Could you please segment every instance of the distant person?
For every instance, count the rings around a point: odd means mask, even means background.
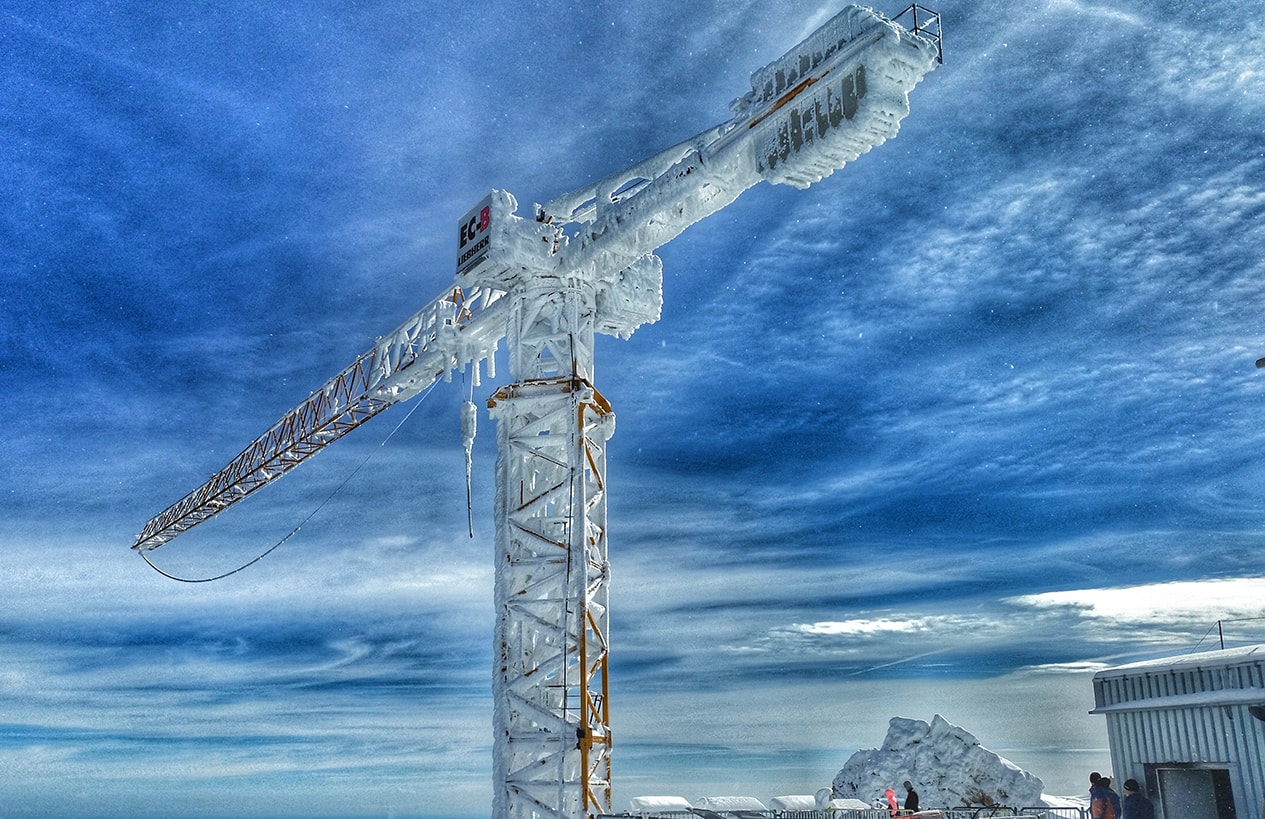
[[[1101,819],[1103,808],[1099,801],[1104,798],[1100,789],[1100,783],[1103,775],[1096,771],[1092,771],[1089,775],[1089,790],[1090,808],[1091,816],[1095,819]]]
[[[1111,805],[1116,817],[1122,816],[1122,804],[1121,799],[1111,786],[1112,781],[1110,777],[1103,777],[1100,781],[1100,786],[1105,789],[1106,795]]]
[[[1102,776],[1097,772],[1092,772],[1090,776],[1090,819],[1121,819],[1121,803],[1119,797],[1111,787],[1111,778]]]
[[[907,792],[907,795],[904,802],[904,810],[911,812],[917,812],[919,809],[919,795],[912,785],[910,781],[906,780],[903,785]]]
[[[1123,785],[1125,797],[1122,801],[1122,819],[1155,819],[1154,807],[1148,798],[1140,792],[1139,783],[1133,779],[1127,779]]]
[[[891,816],[895,817],[898,810],[898,805],[895,790],[890,787],[885,790],[884,794]]]

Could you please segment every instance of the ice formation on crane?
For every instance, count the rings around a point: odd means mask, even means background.
[[[751,91],[732,103],[733,118],[626,169],[534,209],[533,218],[519,216],[513,195],[495,189],[459,221],[455,280],[443,293],[287,414],[212,479],[152,520],[138,537],[134,549],[152,550],[274,479],[378,412],[469,366],[475,385],[484,361],[491,377],[497,345],[505,338],[512,383],[500,388],[487,402],[497,427],[494,725],[495,817],[574,817],[611,811],[605,450],[616,418],[595,385],[593,341],[597,332],[627,339],[639,326],[659,320],[662,304],[662,262],[653,252],[696,222],[724,207],[761,180],[805,188],[897,134],[913,86],[939,62],[938,39],[905,29],[869,9],[850,5],[780,58],[753,73]],[[467,418],[462,439],[468,449],[474,426]]]

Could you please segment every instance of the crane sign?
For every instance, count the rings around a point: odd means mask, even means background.
[[[597,332],[627,339],[639,326],[659,320],[662,303],[662,263],[653,252],[699,220],[723,208],[760,180],[805,188],[897,134],[912,89],[940,60],[940,21],[935,13],[914,5],[892,20],[864,7],[848,6],[780,58],[751,74],[752,90],[732,102],[733,118],[614,175],[534,209],[534,218],[518,217],[515,197],[495,189],[458,222],[456,279],[444,292],[290,411],[211,479],[149,522],[132,548],[152,550],[260,488],[387,407],[469,367],[476,385],[482,365],[495,378],[495,352],[504,338],[512,383],[499,388],[486,402],[497,427],[495,578],[493,815],[499,819],[566,818],[612,812],[608,664],[608,582],[606,450],[616,416],[595,385],[593,345]],[[473,434],[474,407],[468,404],[462,427],[468,453]]]

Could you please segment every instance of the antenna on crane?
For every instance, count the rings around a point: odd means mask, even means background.
[[[132,548],[150,551],[267,484],[381,411],[470,366],[475,387],[481,365],[495,378],[495,353],[504,338],[512,383],[500,387],[486,402],[497,425],[493,814],[498,819],[571,818],[611,812],[606,445],[614,431],[615,413],[595,386],[593,344],[596,333],[628,338],[639,326],[659,320],[662,304],[662,262],[653,251],[762,181],[807,188],[896,134],[909,109],[908,92],[942,60],[939,16],[915,4],[906,10],[912,30],[859,5],[846,7],[787,53],[751,74],[751,90],[732,102],[732,118],[616,174],[534,208],[534,219],[520,218],[513,195],[494,189],[459,221],[454,284],[274,424],[215,476],[146,524]],[[475,413],[463,407],[462,426],[469,489]]]

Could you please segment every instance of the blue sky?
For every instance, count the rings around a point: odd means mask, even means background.
[[[805,192],[762,184],[663,248],[666,301],[661,322],[598,345],[598,384],[619,415],[610,453],[615,804],[640,794],[809,793],[826,784],[854,750],[880,744],[889,717],[943,714],[1062,793],[1080,793],[1085,770],[1110,766],[1088,679],[1102,665],[1211,646],[1221,618],[1229,645],[1265,640],[1261,492],[1265,247],[1265,25],[1231,2],[1043,2],[1016,6],[943,1],[947,61],[916,89],[900,136]],[[468,538],[457,381],[389,411],[280,482],[152,555],[164,570],[191,577],[218,575],[253,558],[318,509],[299,534],[254,567],[214,584],[176,584],[128,550],[143,523],[226,463],[255,436],[449,283],[454,222],[493,186],[543,202],[722,121],[753,72],[836,12],[840,3],[455,4],[384,3],[10,4],[0,16],[4,100],[0,105],[0,386],[9,406],[0,446],[0,768],[0,804],[7,815],[486,815],[490,806],[493,427],[484,415],[474,458],[475,539]]]

